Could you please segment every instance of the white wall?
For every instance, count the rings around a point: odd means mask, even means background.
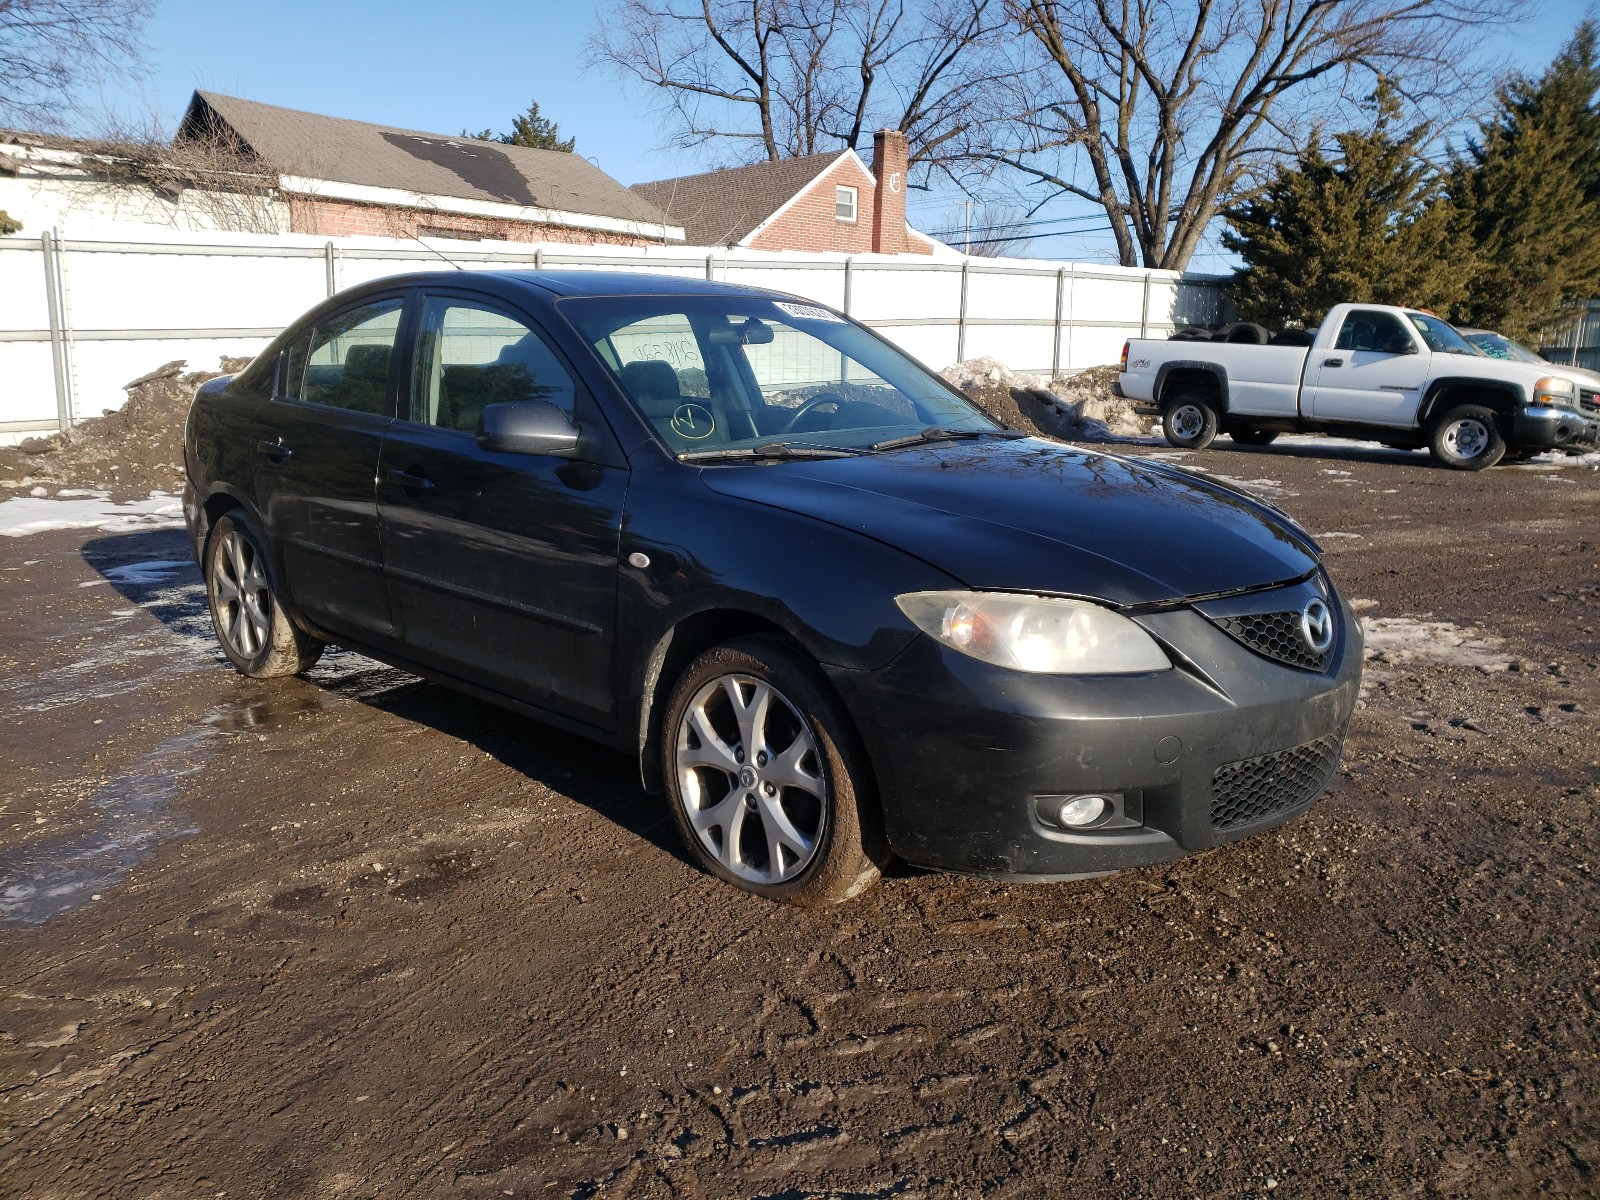
[[[643,248],[374,239],[203,232],[121,226],[117,239],[71,235],[49,252],[35,228],[0,240],[0,437],[56,428],[58,403],[53,350],[59,358],[74,420],[122,405],[124,384],[177,357],[196,369],[216,369],[218,356],[256,353],[281,328],[329,294],[330,269],[335,289],[400,272],[443,268],[447,258],[468,269],[533,268],[640,270],[774,288],[848,310],[936,370],[964,357],[991,356],[1023,371],[1075,370],[1116,361],[1123,341],[1142,332],[1161,337],[1177,324],[1215,322],[1229,313],[1218,279],[1039,260],[972,259],[964,266],[909,256],[790,254],[656,247]],[[61,326],[53,340],[46,296],[54,279]]]
[[[0,174],[0,209],[23,224],[23,235],[33,237],[44,231],[56,230],[67,237],[161,237],[170,231],[215,231],[239,227],[241,219],[249,218],[250,227],[278,233],[290,229],[289,205],[283,200],[220,193],[165,196],[152,188],[111,185],[82,172],[44,174],[25,171],[15,175]]]

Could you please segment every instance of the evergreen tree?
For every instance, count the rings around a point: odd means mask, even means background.
[[[1371,99],[1376,118],[1372,130],[1335,135],[1336,156],[1328,157],[1316,140],[1290,165],[1280,165],[1271,184],[1259,197],[1227,210],[1223,244],[1246,262],[1235,276],[1234,302],[1242,318],[1272,325],[1314,326],[1334,304],[1345,302],[1387,303],[1440,308],[1456,299],[1464,285],[1460,258],[1450,250],[1451,214],[1436,173],[1419,155],[1431,131],[1426,124],[1400,129],[1401,105],[1389,84],[1383,82]]]
[[[525,114],[514,117],[512,130],[508,133],[497,134],[487,129],[475,134],[463,131],[463,137],[512,145],[570,153],[575,149],[575,137],[561,139],[557,124],[541,116],[538,102],[533,100]]]
[[[1600,57],[1596,57],[1600,28],[1591,20],[1583,22],[1539,81],[1515,74],[1497,89],[1499,111],[1453,161],[1449,181],[1461,233],[1479,248],[1480,265],[1453,316],[1518,337],[1550,322],[1563,302],[1600,296]]]

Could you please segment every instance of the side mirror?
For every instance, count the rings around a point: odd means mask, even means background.
[[[570,457],[577,451],[581,440],[581,431],[561,408],[546,401],[521,401],[485,405],[481,413],[476,435],[477,444],[486,450],[506,453]]]

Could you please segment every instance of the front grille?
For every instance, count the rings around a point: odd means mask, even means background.
[[[1260,821],[1308,803],[1328,784],[1338,764],[1346,731],[1342,728],[1336,733],[1291,749],[1223,765],[1214,772],[1212,784],[1211,825],[1217,830],[1228,830]]]
[[[1249,614],[1210,618],[1226,633],[1257,654],[1301,669],[1320,672],[1326,669],[1332,653],[1332,646],[1319,653],[1311,650],[1302,637],[1300,631],[1301,611],[1286,611]]]
[[[1591,415],[1600,415],[1600,390],[1592,389],[1581,389],[1579,403],[1580,409]]]

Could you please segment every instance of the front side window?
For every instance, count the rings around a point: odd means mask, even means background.
[[[412,408],[413,420],[451,430],[475,432],[483,408],[490,404],[537,400],[553,403],[574,417],[575,389],[572,378],[537,332],[521,321],[496,310],[464,300],[434,297],[426,301],[415,366]]]
[[[818,306],[797,302],[719,296],[570,299],[559,307],[614,375],[622,390],[670,449],[677,453],[752,447],[770,442],[847,450],[864,449],[936,428],[953,433],[988,433],[999,427],[908,356],[854,323]]]
[[[392,359],[405,301],[398,296],[345,310],[319,321],[309,333],[292,341],[287,351],[283,394],[289,398],[336,408],[391,416],[389,383]]]
[[[1407,318],[1429,349],[1435,352],[1475,356],[1480,353],[1455,328],[1439,318],[1426,313],[1407,312]]]
[[[1357,309],[1346,316],[1335,345],[1335,349],[1356,352],[1364,351],[1389,354],[1402,354],[1414,351],[1415,345],[1397,318],[1391,313]]]
[[[836,216],[838,220],[852,223],[857,220],[857,189],[853,187],[839,186],[836,190]]]

